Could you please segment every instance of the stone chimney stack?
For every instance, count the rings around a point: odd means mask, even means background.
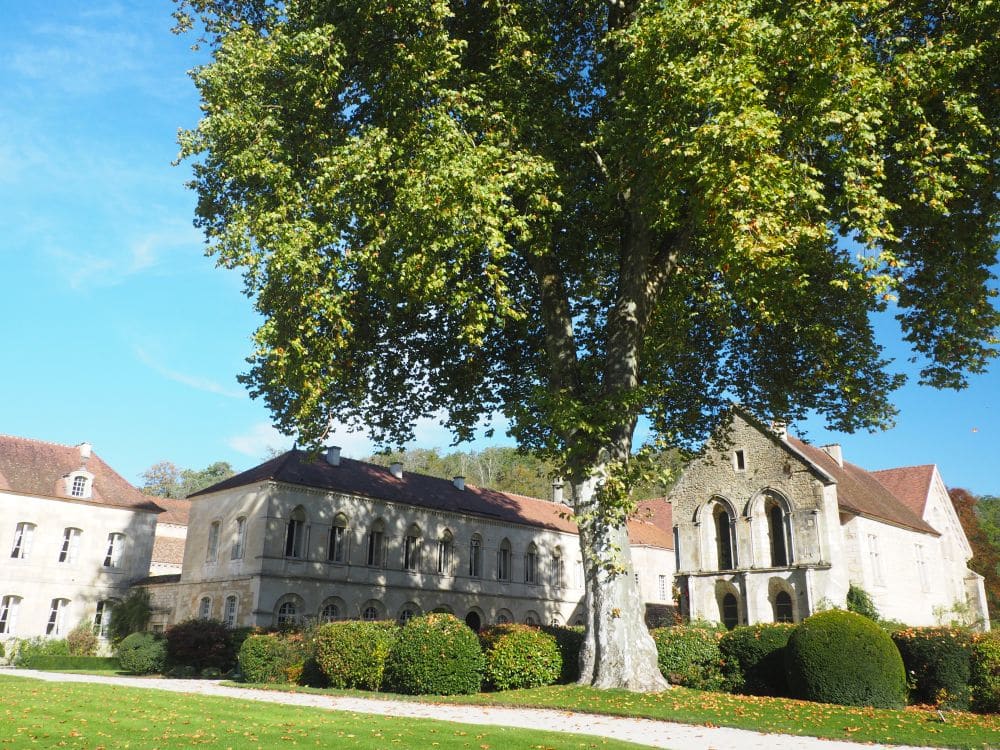
[[[337,446],[328,446],[326,449],[325,458],[328,464],[339,467],[341,458],[341,447]]]
[[[844,466],[842,448],[840,444],[831,444],[820,447],[824,451],[842,468]]]
[[[77,446],[79,450],[81,460],[83,464],[86,464],[92,454],[92,445],[88,442],[83,442]]]
[[[564,501],[563,484],[561,478],[552,482],[552,502],[562,504]]]
[[[465,490],[465,477],[457,475],[453,477],[453,483],[456,488],[463,491]]]
[[[402,479],[403,475],[403,464],[400,462],[395,462],[389,465],[389,469],[393,477],[398,479]]]

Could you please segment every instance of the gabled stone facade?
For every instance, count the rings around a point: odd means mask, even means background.
[[[839,446],[816,448],[762,424],[735,408],[728,424],[711,439],[701,455],[689,465],[671,493],[678,563],[677,580],[682,608],[690,617],[734,625],[778,621],[798,622],[819,609],[844,605],[848,589],[853,583],[869,592],[882,616],[915,625],[936,624],[951,612],[964,613],[970,621],[988,623],[982,582],[965,564],[972,554],[939,478],[928,490],[930,502],[903,502],[879,477],[843,460]]]

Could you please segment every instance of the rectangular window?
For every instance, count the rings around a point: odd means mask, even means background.
[[[658,595],[660,601],[668,601],[668,591],[667,576],[662,574],[658,576]]]
[[[877,536],[873,534],[869,534],[867,538],[870,560],[872,571],[873,579],[875,583],[881,585],[883,581],[882,561]]]
[[[482,576],[482,543],[480,539],[474,538],[470,544],[469,573],[470,577],[478,578]]]
[[[302,558],[304,530],[304,524],[303,520],[293,519],[288,522],[286,531],[285,552],[285,557],[296,558]]]
[[[235,538],[231,552],[231,560],[236,560],[243,559],[244,553],[246,534],[246,528],[247,518],[241,517],[236,520]]]
[[[525,557],[525,582],[531,584],[537,583],[537,562],[538,558],[537,553],[533,548],[528,551]]]
[[[235,595],[231,595],[226,598],[225,602],[224,623],[227,627],[231,628],[235,627],[237,618],[237,598]]]
[[[0,634],[5,635],[12,635],[16,634],[16,625],[18,609],[20,601],[19,597],[7,595],[0,599]]]
[[[746,470],[746,459],[744,450],[740,449],[734,452],[734,466],[737,471],[742,472]]]
[[[497,578],[501,581],[510,581],[510,548],[502,546],[498,549],[497,556]]]
[[[221,523],[216,521],[209,526],[208,541],[208,545],[206,559],[207,562],[212,563],[216,562],[218,558],[218,551]]]
[[[112,610],[112,603],[108,601],[102,600],[97,603],[93,629],[94,633],[102,637],[107,637],[111,620]]]
[[[408,535],[404,538],[403,563],[404,569],[408,571],[416,571],[418,566],[418,540],[416,536]]]
[[[27,559],[30,554],[35,526],[36,525],[26,522],[16,524],[14,542],[11,553],[11,558],[20,559]]]
[[[558,555],[553,557],[553,582],[554,586],[561,588],[565,586],[565,569],[563,559],[561,555]]]
[[[211,599],[208,597],[204,597],[200,600],[199,611],[199,619],[208,620],[211,616]]]
[[[64,536],[58,560],[61,563],[73,564],[77,561],[80,543],[81,530],[76,528],[66,528],[64,531]]]
[[[451,571],[452,543],[450,539],[440,539],[438,542],[437,567],[437,573],[445,575],[450,575]]]
[[[67,599],[52,599],[50,613],[46,629],[46,635],[62,635],[65,631],[65,617],[69,602]]]
[[[108,536],[108,545],[106,555],[104,561],[104,567],[111,568],[120,568],[122,564],[125,536],[120,533],[110,533]]]
[[[85,495],[87,483],[87,478],[81,475],[77,475],[73,479],[70,495],[76,498],[83,498]]]

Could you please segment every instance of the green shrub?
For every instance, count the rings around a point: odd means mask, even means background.
[[[847,610],[865,617],[876,622],[880,621],[880,615],[869,593],[862,588],[854,584],[850,584],[846,598]]]
[[[245,681],[255,683],[280,683],[288,681],[288,672],[297,664],[301,664],[303,660],[302,650],[294,645],[288,638],[275,634],[251,635],[243,641],[238,657],[240,671]]]
[[[460,620],[449,614],[433,613],[411,619],[400,629],[386,665],[386,683],[399,692],[414,694],[471,694],[479,691],[482,679],[483,657],[479,641],[475,633]]]
[[[491,627],[480,634],[480,640],[483,647],[485,681],[491,686],[499,690],[539,687],[553,684],[559,678],[562,668],[562,661],[555,637],[532,626],[516,624],[504,624]]]
[[[166,663],[167,653],[167,643],[160,635],[145,632],[131,634],[122,640],[116,647],[116,656],[122,670],[134,674],[147,674],[163,672]]]
[[[387,659],[399,629],[393,621],[370,622],[366,621],[336,621],[319,626],[312,637],[312,650],[320,669],[333,688],[355,688],[367,690],[379,690],[383,684]]]
[[[85,656],[34,656],[24,665],[28,668],[39,670],[59,671],[72,670],[120,670],[119,659],[111,657]]]
[[[790,692],[793,696],[809,700],[847,705],[899,708],[905,704],[906,680],[902,659],[890,636],[871,620],[859,614],[840,610],[830,610],[813,615],[802,622],[792,633],[785,650]]]
[[[937,705],[943,708],[965,709],[969,707],[969,685],[973,642],[971,633],[965,630],[942,627],[910,628],[893,632],[891,636],[901,654],[911,687],[910,702]]]
[[[25,666],[26,662],[37,656],[69,656],[68,646],[65,640],[47,638],[39,636],[15,641],[11,657],[13,662],[17,666]]]
[[[0,642],[0,659],[3,659],[6,655],[6,651],[3,642]]]
[[[115,604],[110,613],[109,633],[113,642],[120,641],[129,635],[136,632],[144,632],[152,616],[152,608],[151,597],[147,589],[140,588],[133,588],[123,600]]]
[[[673,684],[700,690],[725,690],[729,686],[722,672],[722,658],[718,643],[723,633],[718,629],[687,625],[653,629],[651,633],[657,648],[659,668],[664,677]]]
[[[543,626],[540,630],[554,637],[560,654],[562,667],[557,683],[561,684],[575,683],[579,679],[580,671],[580,653],[583,644],[584,630],[583,626]]]
[[[235,666],[236,656],[232,641],[232,631],[219,621],[206,619],[192,619],[172,625],[166,632],[167,652],[168,661],[171,666],[189,666],[197,673],[209,667],[214,667],[222,672],[227,672]]]
[[[91,624],[82,620],[67,636],[66,640],[68,651],[71,656],[94,656],[99,646],[99,641],[97,636],[94,632]]]
[[[974,641],[970,666],[970,680],[971,706],[973,710],[982,713],[1000,713],[1000,633],[991,632],[977,636]]]
[[[722,671],[732,689],[736,692],[753,695],[774,696],[785,696],[788,692],[784,656],[784,649],[795,626],[791,624],[763,623],[747,626],[740,626],[722,635],[718,645],[723,662]]]

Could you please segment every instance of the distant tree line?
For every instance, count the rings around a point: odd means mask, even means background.
[[[234,475],[235,471],[228,462],[220,461],[213,463],[201,470],[181,469],[170,461],[161,461],[154,464],[141,474],[144,482],[140,489],[147,494],[169,498],[183,498]]]
[[[995,613],[1000,613],[1000,497],[988,495],[977,496],[965,489],[953,488],[948,491],[973,552],[973,557],[969,564],[969,568],[983,576],[988,608],[992,620]]]

